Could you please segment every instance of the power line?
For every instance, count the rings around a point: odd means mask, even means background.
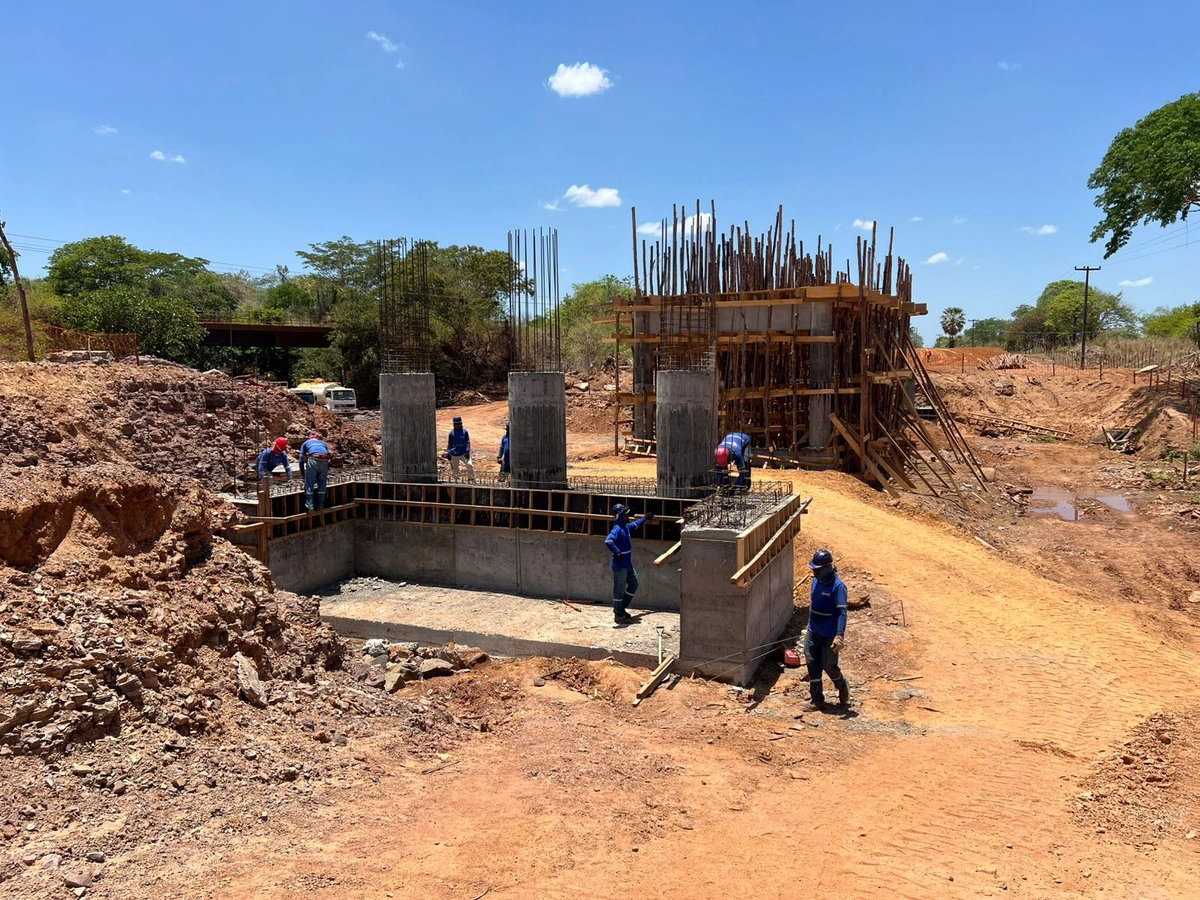
[[[13,243],[14,248],[25,252],[49,254],[59,247],[72,242],[56,239],[27,235],[21,235],[13,234],[12,237],[23,238],[22,244]],[[275,266],[267,267],[245,264],[240,264],[209,260],[208,267],[226,267],[231,273],[241,270],[251,271],[255,270],[268,273],[276,272]],[[30,240],[50,245],[49,247],[28,243]]]

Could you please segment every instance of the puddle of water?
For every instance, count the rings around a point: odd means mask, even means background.
[[[1034,489],[1030,497],[1030,512],[1034,514],[1043,514],[1056,515],[1064,521],[1079,522],[1078,501],[1082,499],[1095,500],[1116,511],[1132,517],[1134,515],[1129,498],[1118,494],[1089,492],[1077,492],[1051,487],[1039,487]]]

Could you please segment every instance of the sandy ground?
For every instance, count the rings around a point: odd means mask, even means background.
[[[1179,499],[1145,490],[1139,462],[1081,444],[970,437],[998,471],[998,482],[1128,497],[1133,516],[1086,497],[1079,523],[1020,509],[1002,489],[975,500],[969,520],[943,505],[910,498],[898,505],[846,475],[773,472],[815,499],[797,544],[798,569],[816,546],[832,548],[855,593],[870,592],[870,606],[852,612],[844,662],[856,699],[850,715],[802,713],[803,676],[770,660],[753,692],[686,678],[634,709],[629,702],[646,672],[606,663],[529,660],[490,663],[463,676],[405,687],[399,696],[445,703],[463,721],[487,723],[438,756],[413,754],[411,736],[383,726],[350,735],[344,779],[315,783],[301,798],[274,792],[269,816],[190,823],[105,862],[89,898],[327,898],[442,897],[723,898],[730,896],[1161,898],[1198,896],[1200,809],[1200,684],[1196,679],[1200,603],[1193,603],[1196,531],[1168,507]],[[599,457],[607,437],[571,435],[572,474],[654,477],[655,460]],[[505,404],[463,408],[480,459],[498,444]],[[129,812],[115,806],[110,818],[65,830],[61,840],[123,828]],[[441,410],[442,430],[455,410]]]
[[[1098,827],[1084,816],[1084,786],[1149,716],[1188,709],[1198,702],[1196,610],[1156,610],[1156,617],[1110,593],[1056,583],[931,517],[889,507],[880,496],[839,475],[794,475],[798,489],[815,497],[800,546],[829,545],[845,564],[870,573],[905,603],[907,661],[894,673],[911,690],[883,692],[848,665],[860,701],[852,717],[790,715],[801,708],[798,679],[776,681],[774,706],[739,703],[722,685],[685,681],[634,710],[628,704],[642,673],[593,663],[590,676],[607,688],[612,702],[555,682],[537,690],[530,685],[545,661],[500,664],[466,677],[483,708],[503,710],[504,725],[479,737],[436,772],[395,764],[385,736],[359,748],[367,773],[357,786],[319,797],[317,806],[279,817],[231,841],[204,830],[132,862],[154,867],[153,885],[167,895],[222,898],[367,897],[710,897],[808,892],[851,897],[1176,897],[1196,895],[1197,771],[1182,765],[1168,783],[1145,784],[1167,826]],[[649,476],[653,460],[608,461],[575,467]]]

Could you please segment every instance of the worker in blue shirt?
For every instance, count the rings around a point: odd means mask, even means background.
[[[509,480],[511,472],[510,431],[509,423],[506,422],[505,433],[501,441],[497,456],[497,460],[500,464],[500,472],[499,481],[504,482]]]
[[[286,438],[280,437],[275,439],[272,446],[265,449],[258,455],[256,465],[258,477],[263,480],[271,477],[276,467],[283,465],[287,480],[291,480],[291,471],[290,464],[287,454],[288,443]]]
[[[330,453],[328,445],[319,434],[313,434],[300,447],[299,467],[304,476],[305,483],[306,509],[311,512],[314,508],[314,490],[316,493],[315,509],[322,509],[325,503],[330,462]]]
[[[475,482],[469,433],[463,426],[462,416],[453,416],[453,428],[449,433],[445,458],[450,461],[452,476],[456,481],[460,479],[460,465],[465,462],[469,482]]]
[[[738,475],[734,486],[749,489],[751,481],[751,455],[750,438],[746,433],[728,433],[713,452],[718,475],[718,485],[725,485],[728,473],[728,468],[731,463],[737,466]]]
[[[611,568],[613,576],[613,597],[614,619],[617,624],[627,624],[634,618],[627,612],[639,585],[637,574],[632,561],[632,544],[631,535],[646,522],[653,519],[654,515],[647,515],[633,522],[628,521],[628,507],[620,503],[613,505],[612,512],[615,522],[604,543],[611,554]]]
[[[849,686],[839,667],[839,654],[844,644],[848,605],[846,587],[838,575],[831,552],[825,549],[817,550],[808,566],[813,574],[808,625],[804,634],[803,645],[809,680],[809,689],[812,709],[825,709],[822,672],[827,673],[837,689],[839,706],[848,707],[850,701]]]

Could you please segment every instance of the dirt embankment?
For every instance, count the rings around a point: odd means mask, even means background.
[[[21,363],[0,365],[0,403],[5,411],[0,421],[0,443],[9,462],[23,468],[61,464],[77,466],[121,460],[152,474],[187,474],[200,479],[209,489],[224,490],[249,466],[255,452],[277,436],[287,436],[293,451],[314,431],[323,434],[347,465],[372,465],[378,462],[377,448],[367,435],[322,408],[307,405],[279,389],[238,381],[219,373],[203,373],[176,366]]]

